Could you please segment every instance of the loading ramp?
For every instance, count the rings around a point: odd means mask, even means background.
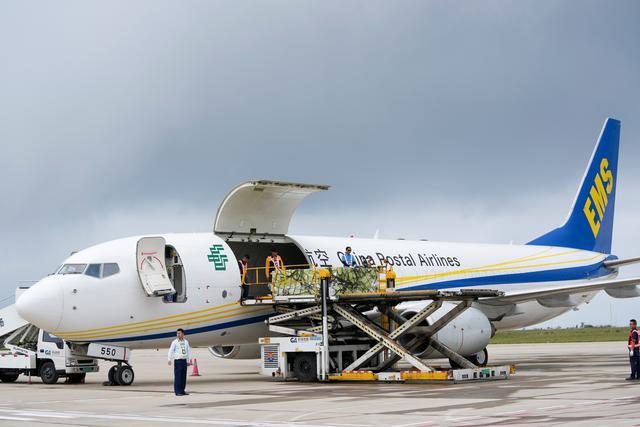
[[[344,273],[322,268],[300,277],[313,277],[319,279],[314,283],[295,284],[306,293],[279,290],[271,283],[271,295],[243,298],[242,305],[272,305],[276,313],[265,321],[274,336],[261,338],[263,374],[282,379],[295,378],[306,380],[338,381],[369,380],[396,381],[446,380],[459,381],[478,379],[507,379],[514,371],[513,366],[479,367],[438,340],[436,334],[468,309],[478,298],[502,296],[503,292],[487,289],[458,290],[454,291],[422,290],[399,291],[395,289],[395,272],[371,268],[386,277],[373,286],[370,282],[344,285]],[[426,343],[457,366],[459,369],[440,369],[415,356],[415,350]],[[425,306],[407,319],[395,310],[396,305],[409,301],[425,301]],[[425,320],[443,305],[444,300],[455,304],[451,310],[431,324],[426,324]],[[402,361],[410,365],[411,370],[399,370],[397,364]],[[337,287],[332,286],[332,281],[336,276],[341,277]],[[371,278],[371,274],[358,274],[359,277]],[[306,364],[300,363],[299,358],[305,359]],[[307,372],[299,372],[306,368]]]

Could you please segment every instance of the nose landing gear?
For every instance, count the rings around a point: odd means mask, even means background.
[[[134,380],[134,372],[129,362],[131,352],[130,348],[112,345],[97,343],[91,343],[87,345],[78,345],[74,346],[73,351],[80,355],[84,355],[98,359],[105,360],[117,363],[108,370],[108,380],[102,384],[108,386],[112,386],[116,385],[123,386],[128,386],[132,384]]]
[[[115,386],[113,385],[128,386],[133,383],[135,375],[132,367],[127,363],[118,362],[118,364],[111,367],[108,372],[108,382],[104,383],[106,385]]]

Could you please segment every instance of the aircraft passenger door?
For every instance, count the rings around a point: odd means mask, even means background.
[[[142,285],[148,296],[161,296],[167,294],[175,293],[175,290],[169,278],[165,263],[165,239],[162,237],[144,237],[139,240],[137,244],[137,252],[136,257],[138,274]]]

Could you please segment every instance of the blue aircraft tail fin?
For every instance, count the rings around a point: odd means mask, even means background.
[[[605,122],[568,217],[565,224],[529,242],[530,245],[560,246],[587,250],[609,254],[611,250],[617,176],[620,129],[620,121],[608,117]]]

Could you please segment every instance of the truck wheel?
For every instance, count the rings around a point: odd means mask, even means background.
[[[293,368],[294,376],[298,378],[299,381],[304,382],[311,382],[317,380],[317,368],[316,355],[313,353],[303,353],[296,356],[293,364]]]
[[[67,379],[67,383],[73,384],[77,384],[81,383],[85,380],[86,374],[87,373],[81,373],[79,374],[72,374],[68,375]]]
[[[116,376],[116,380],[118,384],[124,386],[128,386],[132,384],[134,380],[134,371],[130,366],[124,365],[117,370]]]
[[[39,371],[39,375],[43,383],[48,384],[55,384],[58,380],[59,376],[52,361],[45,361],[41,366]]]
[[[479,366],[483,367],[487,365],[488,361],[488,352],[486,348],[481,351],[471,356],[470,356],[466,358],[477,366]]]
[[[14,373],[8,372],[10,373],[4,373],[0,374],[0,381],[4,383],[12,383],[16,381],[19,376],[19,373]]]
[[[110,385],[118,385],[117,379],[117,375],[116,375],[118,368],[116,364],[109,369],[108,374],[108,381]]]

